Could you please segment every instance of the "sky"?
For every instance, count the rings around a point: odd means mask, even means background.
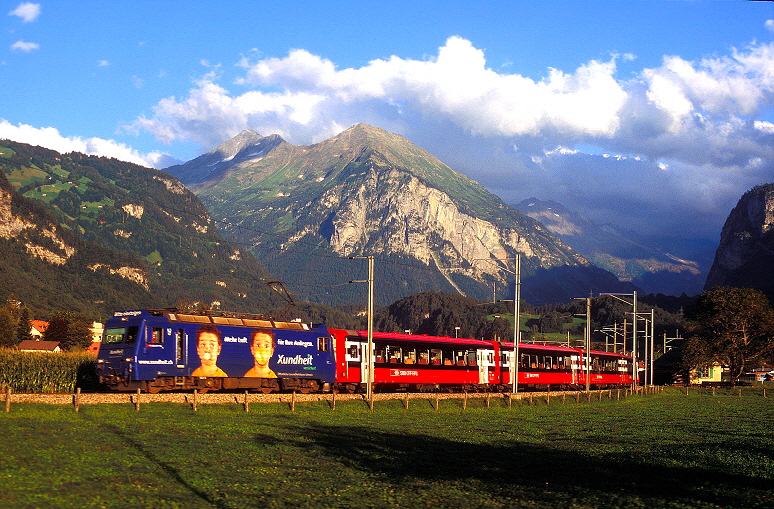
[[[247,128],[264,135],[279,134],[289,143],[304,145],[322,141],[362,121],[401,134],[513,205],[531,197],[555,201],[596,221],[646,234],[718,241],[723,223],[744,192],[759,184],[774,182],[774,2],[717,1],[386,1],[223,1],[69,0],[32,2],[0,2],[0,91],[0,137],[66,152],[75,151],[107,156],[161,168],[197,157]]]

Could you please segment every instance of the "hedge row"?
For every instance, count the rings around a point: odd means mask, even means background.
[[[45,392],[66,393],[75,391],[76,387],[84,389],[95,389],[99,385],[95,372],[96,356],[87,352],[64,352],[56,353],[34,352],[23,352],[13,349],[0,349],[0,386],[4,392],[6,387],[10,387],[14,392]]]

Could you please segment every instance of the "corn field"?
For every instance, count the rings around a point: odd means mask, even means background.
[[[47,392],[62,393],[73,392],[76,387],[92,389],[96,383],[95,367],[96,361],[96,356],[85,352],[65,352],[55,353],[33,352],[23,352],[13,349],[0,349],[0,387],[4,391],[6,387],[10,387],[14,392]]]

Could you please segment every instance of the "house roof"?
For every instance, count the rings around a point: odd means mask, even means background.
[[[30,351],[48,351],[52,352],[60,348],[60,343],[55,341],[42,341],[28,340],[24,340],[18,345],[19,350]]]
[[[45,321],[41,320],[30,320],[30,325],[35,329],[41,333],[44,333],[47,329],[49,325],[49,323]]]

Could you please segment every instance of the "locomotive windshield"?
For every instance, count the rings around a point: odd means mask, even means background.
[[[123,342],[124,332],[125,334],[125,328],[107,328],[104,333],[103,343],[119,343]]]

